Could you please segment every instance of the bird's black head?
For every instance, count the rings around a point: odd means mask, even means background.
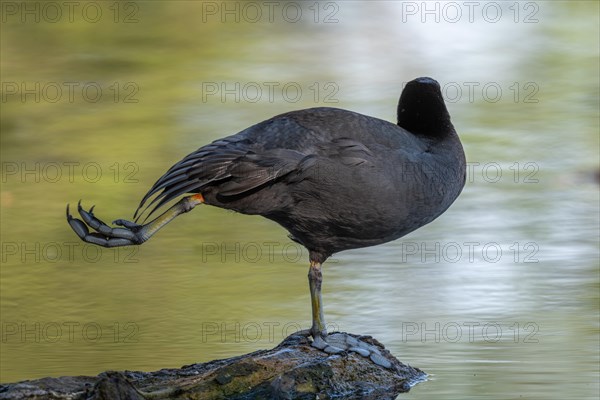
[[[397,111],[398,125],[412,133],[419,135],[433,137],[443,137],[455,131],[443,99],[439,83],[431,78],[425,77],[421,77],[407,83],[401,95],[399,102]]]

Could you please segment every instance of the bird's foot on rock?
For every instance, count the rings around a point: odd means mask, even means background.
[[[317,334],[313,339],[311,346],[330,354],[337,354],[346,351],[354,352],[366,358],[370,358],[373,363],[385,368],[391,368],[392,366],[391,362],[383,356],[379,348],[376,346],[360,340],[346,333],[338,332],[323,337]]]

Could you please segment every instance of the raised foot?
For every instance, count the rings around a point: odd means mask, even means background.
[[[67,204],[66,214],[67,220],[73,230],[83,241],[105,247],[116,247],[142,244],[145,239],[142,233],[143,226],[132,222],[119,219],[113,222],[120,227],[111,227],[96,217],[93,213],[94,206],[88,211],[84,210],[79,202],[77,208],[81,219],[76,218],[71,215]],[[93,230],[91,233],[90,228]]]
[[[324,337],[317,335],[313,340],[311,346],[330,354],[335,354],[347,351],[354,352],[366,358],[370,358],[373,363],[380,366],[388,369],[392,367],[391,362],[381,354],[380,348],[360,340],[346,333],[337,332]]]

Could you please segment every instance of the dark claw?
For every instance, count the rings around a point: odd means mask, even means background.
[[[112,228],[111,228],[105,223],[94,216],[92,212],[93,207],[89,211],[85,211],[79,204],[78,209],[79,213],[86,224],[104,235],[109,236],[111,235]]]
[[[70,214],[69,205],[67,205],[66,212],[66,217],[69,224],[75,233],[85,242],[105,247],[116,247],[134,245],[139,244],[144,241],[139,239],[136,233],[143,226],[124,220],[117,220],[116,224],[125,228],[113,228],[107,225],[93,215],[93,211],[94,207],[91,207],[89,211],[84,210],[79,200],[78,205],[78,211],[83,221],[74,217]],[[90,232],[90,228],[94,229],[97,232]]]

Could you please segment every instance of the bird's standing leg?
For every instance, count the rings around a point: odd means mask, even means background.
[[[75,232],[83,241],[105,247],[116,247],[134,245],[140,245],[146,241],[160,229],[176,217],[181,214],[189,211],[199,204],[203,203],[204,199],[201,194],[197,194],[183,198],[161,215],[147,224],[140,225],[133,222],[120,219],[113,222],[115,224],[122,227],[112,228],[94,216],[93,211],[93,207],[88,211],[84,210],[78,203],[78,211],[82,220],[72,217],[69,212],[69,207],[67,204],[67,219],[71,227]],[[96,231],[90,233],[90,228]]]
[[[325,323],[321,293],[322,279],[321,263],[311,260],[308,277],[311,297],[312,313],[312,325],[310,332],[313,339],[312,346],[331,354],[340,353],[346,351],[351,351],[359,354],[364,357],[369,357],[376,364],[386,368],[392,368],[390,361],[383,356],[378,348],[346,333],[338,332],[328,335]]]
[[[311,260],[308,277],[311,297],[312,311],[312,325],[310,332],[314,340],[318,340],[317,338],[324,339],[327,335],[324,317],[322,298],[321,294],[322,278],[321,263]]]

